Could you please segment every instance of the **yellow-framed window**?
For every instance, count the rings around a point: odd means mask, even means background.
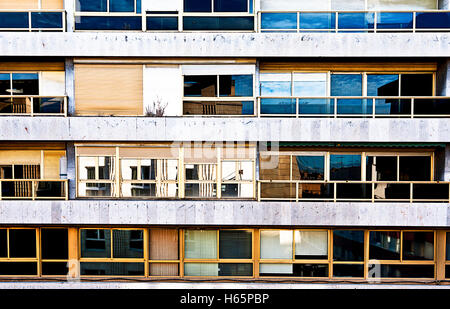
[[[145,254],[146,248],[145,233],[144,229],[134,228],[81,228],[79,231],[79,240],[80,276],[145,276]]]
[[[185,229],[183,235],[183,273],[185,277],[254,277],[253,236],[253,230],[245,229]]]

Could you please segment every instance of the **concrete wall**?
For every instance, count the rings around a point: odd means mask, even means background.
[[[120,57],[401,57],[449,57],[450,34],[446,33],[327,33],[307,33],[303,34],[291,33],[143,33],[139,32],[119,33],[92,32],[64,33],[26,33],[2,32],[0,36],[0,56],[63,56],[72,57],[83,56],[94,57],[98,56],[103,57],[115,56]]]
[[[14,117],[0,117],[0,141],[180,141],[295,141],[318,142],[436,142],[443,143],[450,142],[450,123],[447,118],[429,119],[372,119],[342,118],[338,119],[316,118],[241,118],[179,117],[155,118],[143,117]]]
[[[72,201],[0,201],[0,224],[8,225],[13,224],[24,225],[29,224],[50,225],[54,224],[73,225],[99,224],[104,225],[166,225],[189,226],[303,226],[308,227],[318,226],[329,227],[336,226],[381,227],[450,227],[450,204],[442,203],[337,203],[311,202],[298,203],[282,202],[230,201],[140,201],[108,200],[98,201],[92,200],[76,200]]]

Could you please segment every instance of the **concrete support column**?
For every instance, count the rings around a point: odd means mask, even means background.
[[[442,60],[442,61],[438,63],[438,68],[436,76],[436,95],[441,96],[450,96],[450,58],[447,58]]]
[[[74,31],[75,19],[74,12],[75,14],[75,1],[78,1],[76,0],[64,0],[64,8],[66,12],[66,31],[68,32],[72,32]]]
[[[73,58],[65,58],[65,84],[67,99],[67,105],[68,111],[67,109],[68,116],[74,115],[75,111],[74,89],[74,69]]]
[[[66,145],[67,167],[67,178],[69,182],[68,189],[69,187],[69,199],[72,199],[71,200],[76,198],[76,163],[75,148],[73,143],[67,143]]]

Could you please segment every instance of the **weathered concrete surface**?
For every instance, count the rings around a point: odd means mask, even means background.
[[[244,290],[265,289],[387,289],[449,289],[450,285],[420,284],[390,284],[374,282],[370,284],[364,283],[345,284],[327,283],[268,283],[250,282],[248,283],[198,282],[101,282],[34,282],[20,281],[22,282],[0,282],[0,289],[96,289],[184,289],[223,289],[227,290],[234,289]],[[313,281],[318,282],[318,278]]]
[[[47,33],[0,33],[0,56],[63,56],[76,57],[80,56],[123,57],[448,57],[450,53],[450,34],[446,33],[295,33],[167,33],[118,32],[108,33],[103,32]]]
[[[290,118],[191,118],[173,117],[159,118],[137,117],[17,117],[0,117],[0,141],[289,141],[324,142],[450,142],[450,121],[446,119],[348,119],[304,118],[300,119]]]
[[[395,227],[450,227],[449,214],[450,204],[438,203],[334,203],[312,202],[299,203],[279,202],[229,201],[132,201],[105,200],[101,201],[89,200],[77,200],[73,201],[0,201],[0,224],[39,224],[86,225],[90,224],[135,225],[222,226],[341,226],[380,227],[384,226]]]

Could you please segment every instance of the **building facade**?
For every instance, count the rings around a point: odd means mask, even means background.
[[[336,282],[393,284],[408,283],[445,285],[450,276],[450,2],[443,0],[167,0],[13,0],[0,2],[0,278],[6,282],[34,280],[42,284],[54,280],[80,283],[108,279],[159,283],[169,279],[181,283],[194,282],[278,283]]]

